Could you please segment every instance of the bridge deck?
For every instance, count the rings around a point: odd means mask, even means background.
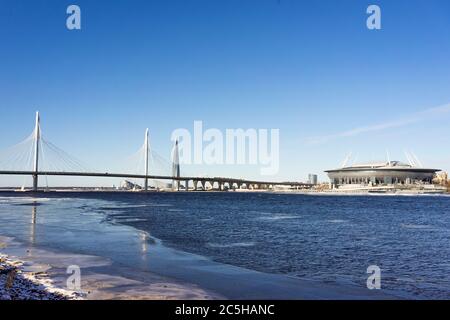
[[[67,176],[90,177],[100,177],[123,178],[141,179],[166,180],[184,181],[188,180],[197,181],[212,181],[222,183],[254,184],[294,186],[310,187],[312,184],[297,182],[285,182],[263,181],[250,180],[233,178],[217,177],[177,177],[157,175],[146,175],[123,173],[112,173],[104,172],[106,173],[94,172],[69,172],[47,171],[41,171],[37,172],[31,171],[0,171],[0,175],[15,175],[48,176]]]

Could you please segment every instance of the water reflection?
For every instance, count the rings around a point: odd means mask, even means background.
[[[37,201],[33,201],[32,206],[31,222],[30,227],[30,239],[29,237],[30,243],[34,245],[36,240],[36,228],[37,210]]]
[[[147,261],[148,243],[148,236],[146,232],[140,232],[139,237],[140,243],[140,247],[141,257],[144,263],[145,262]]]

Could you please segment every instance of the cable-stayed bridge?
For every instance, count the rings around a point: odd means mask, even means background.
[[[131,169],[107,172],[100,172],[93,170],[49,141],[42,135],[39,112],[36,113],[35,127],[31,135],[21,142],[0,153],[0,175],[23,176],[31,176],[33,180],[31,191],[39,191],[39,178],[51,176],[102,177],[132,179],[138,179],[143,181],[143,191],[149,190],[149,180],[156,184],[161,181],[170,181],[170,189],[179,191],[180,189],[188,191],[192,185],[192,190],[206,190],[208,183],[211,189],[225,190],[230,189],[271,189],[276,186],[286,186],[294,189],[311,187],[310,184],[299,182],[284,182],[262,181],[221,177],[201,177],[187,174],[182,177],[179,160],[178,143],[176,141],[172,154],[171,162],[150,149],[149,133],[146,129],[144,144],[135,154],[128,158],[127,162],[134,163]]]

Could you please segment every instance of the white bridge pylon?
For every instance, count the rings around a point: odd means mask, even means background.
[[[37,191],[38,189],[38,176],[39,166],[38,168],[39,162],[39,154],[40,134],[40,118],[39,111],[37,111],[36,114],[35,124],[34,135],[34,149],[35,147],[34,154],[34,165],[33,170],[35,173],[33,176],[33,191]]]
[[[146,179],[145,177],[144,186],[144,190],[147,191],[148,189],[148,178],[147,178],[149,170],[149,129],[147,128],[145,133],[144,152],[145,173]]]

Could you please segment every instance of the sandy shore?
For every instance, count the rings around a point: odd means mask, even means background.
[[[9,258],[7,255],[0,254],[0,300],[68,300],[81,299],[81,295],[79,293],[55,287],[45,272],[39,271],[26,271],[26,269],[24,261]]]
[[[217,299],[317,299],[321,300],[336,299],[402,299],[399,295],[388,292],[378,292],[347,285],[335,285],[272,274],[267,274],[228,265],[218,264],[203,258],[172,252],[178,258],[168,257],[172,265],[183,261],[183,268],[165,267],[167,272],[162,276],[146,271],[140,271],[135,268],[113,265],[109,259],[101,257],[48,250],[34,247],[28,247],[12,239],[0,236],[1,267],[6,271],[0,277],[0,299],[37,300],[85,299],[90,300],[194,300]],[[68,277],[67,268],[71,265],[78,265],[81,270],[81,289],[77,291],[68,290],[66,283]],[[16,270],[12,287],[7,289],[8,276],[12,270]],[[188,279],[197,284],[187,283]]]
[[[110,260],[100,257],[58,252],[28,247],[10,238],[0,236],[0,300],[69,300],[80,299],[97,300],[112,299],[117,300],[124,299],[131,300],[135,299],[144,300],[193,299],[198,300],[223,298],[221,296],[208,292],[194,285],[184,283],[145,272],[140,273],[132,269],[133,279],[119,274],[128,274],[127,270],[120,270],[113,268]],[[78,265],[82,271],[81,276],[81,289],[76,291],[67,289],[66,281],[69,275],[66,268],[71,265]],[[114,271],[109,274],[108,270]]]

